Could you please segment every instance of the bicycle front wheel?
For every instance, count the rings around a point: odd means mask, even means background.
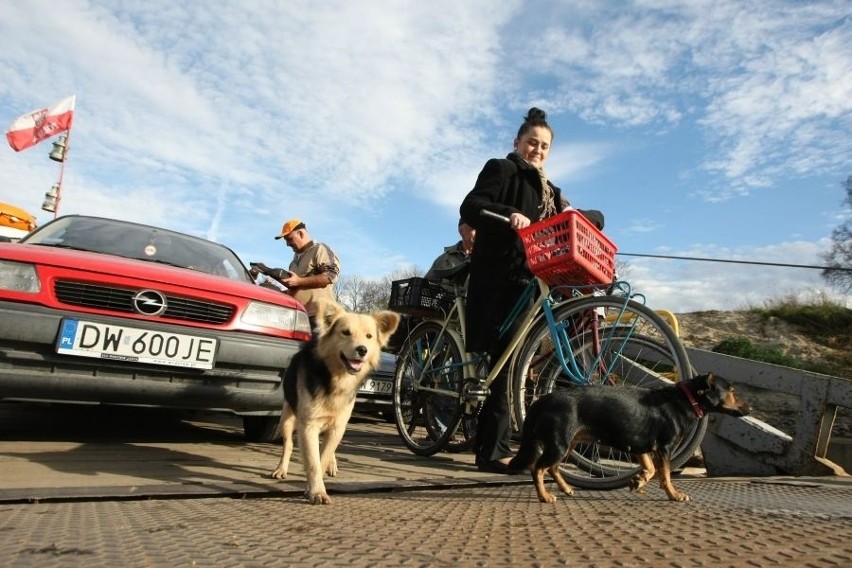
[[[559,388],[580,383],[654,388],[689,378],[692,372],[685,349],[669,325],[655,312],[642,304],[613,296],[589,296],[565,303],[554,311],[554,318],[558,327],[564,329],[561,338],[573,377],[566,375],[557,356],[551,331],[546,321],[540,321],[531,330],[513,367],[513,413],[518,424],[522,424],[527,408],[540,396]],[[599,444],[579,444],[561,468],[567,480],[578,487],[597,489],[612,489],[627,486],[640,468],[636,458],[627,452]],[[679,467],[694,453],[706,430],[706,419],[702,419],[684,436],[672,457],[673,467]]]
[[[455,433],[447,442],[444,449],[450,453],[463,453],[472,450],[476,443],[476,435],[478,424],[478,419],[476,414],[462,415],[459,427]]]
[[[463,413],[461,398],[464,365],[463,352],[459,338],[435,322],[426,321],[420,324],[410,334],[399,353],[393,388],[393,410],[398,433],[405,444],[413,453],[423,456],[433,455],[445,447],[458,429]]]

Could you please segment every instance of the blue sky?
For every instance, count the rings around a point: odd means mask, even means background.
[[[852,170],[852,1],[596,1],[244,1],[172,2],[6,0],[0,6],[0,124],[6,128],[17,116],[75,94],[77,103],[59,213],[89,213],[166,226],[226,243],[248,261],[286,266],[292,252],[273,238],[286,218],[302,217],[315,239],[328,243],[342,259],[343,273],[375,279],[413,265],[425,270],[443,247],[456,241],[458,206],[487,159],[509,153],[518,126],[530,105],[547,110],[555,135],[547,173],[577,207],[604,210],[608,234],[621,252],[813,265],[829,247],[831,231],[849,217],[842,185]],[[628,277],[651,305],[680,312],[750,307],[787,294],[811,295],[824,290],[818,270],[625,257]],[[44,193],[58,178],[59,164],[48,159],[50,140],[23,152],[0,149],[0,199],[31,211],[42,224],[53,217],[40,209]]]

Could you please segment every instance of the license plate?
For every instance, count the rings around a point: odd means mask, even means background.
[[[378,380],[370,377],[362,386],[359,390],[359,392],[388,395],[391,395],[393,386],[392,381]]]
[[[217,346],[217,339],[213,338],[159,331],[144,330],[131,327],[84,321],[73,319],[65,319],[62,324],[57,346],[57,353],[96,358],[212,370]]]

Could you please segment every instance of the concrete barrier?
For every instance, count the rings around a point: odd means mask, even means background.
[[[737,385],[744,385],[797,397],[798,405],[793,436],[765,422],[750,417],[738,418],[713,414],[701,448],[708,476],[847,475],[844,467],[829,458],[833,424],[838,407],[852,407],[852,381],[846,379],[748,360],[689,347],[688,352],[691,363],[698,373],[714,372]]]

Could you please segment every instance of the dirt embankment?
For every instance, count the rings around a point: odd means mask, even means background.
[[[688,346],[710,350],[724,339],[736,336],[747,337],[757,345],[777,348],[782,352],[797,359],[808,361],[824,361],[838,350],[818,342],[796,326],[774,317],[763,320],[759,315],[748,312],[714,311],[706,311],[681,314],[677,314],[681,338]]]

